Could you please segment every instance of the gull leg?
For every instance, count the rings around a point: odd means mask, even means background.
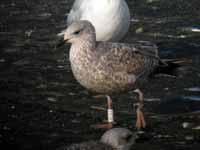
[[[137,89],[133,91],[139,95],[139,102],[133,105],[136,107],[136,125],[135,125],[138,130],[142,129],[140,128],[144,128],[146,127],[146,123],[143,111],[144,104],[144,100],[143,93],[138,89]]]
[[[97,124],[92,127],[96,128],[100,128],[109,129],[113,127],[114,120],[114,116],[112,106],[112,100],[110,96],[106,95],[107,101],[107,115],[108,119],[106,123],[98,124]]]

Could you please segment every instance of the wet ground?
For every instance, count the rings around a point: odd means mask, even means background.
[[[62,0],[57,1],[51,0],[22,0],[18,1],[14,0],[1,0],[0,5],[0,83],[0,144],[6,148],[25,150],[46,149],[52,150],[62,146],[89,140],[98,140],[104,131],[91,128],[90,125],[106,119],[106,111],[91,109],[91,106],[99,106],[105,108],[105,100],[95,99],[83,88],[77,83],[72,74],[68,59],[68,46],[57,49],[54,48],[57,40],[56,34],[65,27],[66,15],[72,5],[72,1]],[[148,126],[146,130],[137,141],[134,149],[142,149],[146,148],[154,150],[160,149],[164,150],[173,149],[197,150],[200,146],[200,38],[200,4],[199,0],[176,0],[172,1],[168,0],[129,0],[128,3],[131,10],[131,27],[128,34],[122,42],[131,42],[137,40],[148,40],[154,42],[158,45],[161,57],[166,59],[173,58],[184,58],[191,59],[193,63],[188,63],[180,67],[173,72],[174,77],[160,76],[155,76],[148,81],[142,88],[145,94],[145,109],[148,122]],[[119,95],[113,97],[115,113],[116,126],[129,128],[135,132],[135,114],[132,105],[137,96],[130,92]]]

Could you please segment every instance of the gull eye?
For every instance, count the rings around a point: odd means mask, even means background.
[[[81,30],[77,30],[79,31],[76,31],[72,34],[77,35],[81,32]]]

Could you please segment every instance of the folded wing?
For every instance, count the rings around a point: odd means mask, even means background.
[[[131,44],[107,43],[101,42],[97,44],[97,55],[99,55],[102,64],[107,67],[111,69],[115,72],[125,72],[129,74],[133,74],[137,76],[140,76],[153,70],[157,65],[160,59],[158,55],[158,51],[156,46],[153,44],[149,42],[145,41],[140,41],[135,43]]]

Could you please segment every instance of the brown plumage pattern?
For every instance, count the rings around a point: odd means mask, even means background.
[[[95,35],[95,30],[91,23],[87,21],[78,21],[69,26],[65,33],[64,38],[66,42],[72,43],[70,51],[70,60],[73,73],[78,82],[83,86],[88,89],[92,91],[104,94],[109,94],[115,92],[119,92],[135,88],[135,83],[138,82],[148,76],[158,64],[159,60],[157,48],[156,46],[149,42],[144,41],[140,41],[132,44],[114,43],[106,42],[96,42]]]
[[[108,104],[110,104],[111,99],[108,95],[115,93],[138,88],[138,83],[142,82],[154,69],[158,64],[160,60],[158,53],[157,47],[153,44],[145,41],[141,41],[130,44],[103,42],[96,42],[95,30],[94,26],[88,21],[78,21],[71,24],[67,29],[64,34],[64,42],[71,43],[70,54],[69,58],[73,74],[79,83],[86,88],[91,91],[107,95]],[[139,104],[136,110],[137,116],[136,126],[138,129],[143,128],[147,125],[146,124],[142,110],[143,106],[143,93],[139,90],[135,90],[139,95]],[[110,128],[112,127],[113,119],[107,123],[109,124],[98,126],[96,127]],[[108,108],[112,107],[108,105]]]

